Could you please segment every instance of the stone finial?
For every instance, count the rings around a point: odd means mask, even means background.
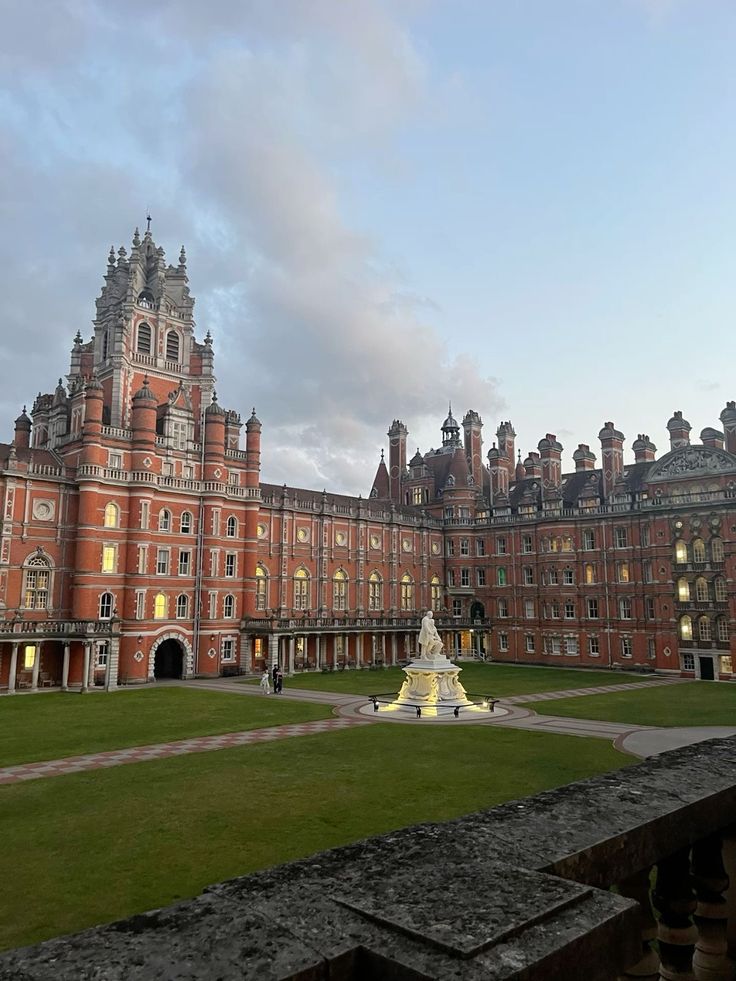
[[[115,266],[116,258],[114,247],[111,245],[108,257],[108,266],[112,268]]]
[[[186,256],[185,247],[182,245],[180,252],[179,259],[179,265],[182,269],[186,267]]]
[[[133,246],[137,248],[141,243],[139,228],[136,226],[133,237]]]
[[[78,329],[74,338],[74,346],[79,347],[83,343],[83,339],[80,331]]]
[[[209,329],[208,329],[206,334],[204,340],[205,345],[211,346],[212,344],[212,337]]]

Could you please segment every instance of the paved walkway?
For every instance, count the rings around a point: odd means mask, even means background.
[[[293,688],[289,687],[280,695],[264,696],[258,685],[250,685],[231,679],[206,679],[186,682],[175,681],[158,684],[204,688],[256,697],[277,697],[290,700],[334,705],[338,714],[335,718],[208,736],[24,764],[0,768],[0,785],[9,784],[131,763],[256,744],[298,736],[343,730],[358,725],[369,725],[374,721],[387,722],[386,717],[375,719],[358,713],[367,700],[367,696]],[[736,726],[662,728],[601,721],[539,715],[523,706],[546,701],[690,683],[684,679],[664,678],[645,681],[512,696],[500,700],[500,705],[508,710],[508,715],[472,723],[541,732],[612,740],[615,747],[636,756],[645,757],[704,740],[736,735]],[[391,722],[419,725],[463,725],[461,720],[414,719],[411,715],[391,718]]]

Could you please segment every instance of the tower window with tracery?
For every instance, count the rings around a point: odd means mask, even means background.
[[[166,360],[178,362],[180,354],[180,341],[178,333],[171,329],[166,336]]]
[[[48,561],[40,555],[27,561],[24,576],[23,605],[25,609],[48,609],[49,601],[51,578],[51,572]]]

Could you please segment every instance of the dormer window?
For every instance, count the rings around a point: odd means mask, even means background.
[[[137,353],[146,354],[150,355],[152,347],[152,333],[150,325],[146,323],[142,323],[138,325],[137,338],[137,345],[136,347]]]
[[[139,306],[148,309],[153,309],[154,305],[154,297],[150,290],[146,289],[139,294],[137,301]]]
[[[179,362],[180,346],[179,334],[173,330],[169,330],[166,336],[166,360]]]

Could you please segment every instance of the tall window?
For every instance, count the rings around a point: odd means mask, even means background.
[[[618,582],[622,583],[626,583],[630,582],[630,566],[628,562],[618,562]]]
[[[102,552],[102,556],[101,571],[104,573],[112,573],[116,572],[117,566],[117,546],[113,544],[109,544],[107,545],[103,545]]]
[[[228,594],[224,597],[223,608],[223,617],[227,619],[233,618],[235,614],[235,599],[232,594]]]
[[[686,615],[680,618],[679,625],[680,638],[683,640],[688,641],[692,640],[692,620],[690,616]]]
[[[616,527],[614,533],[614,543],[616,548],[623,548],[628,546],[628,535],[626,527]]]
[[[507,554],[507,541],[506,537],[500,536],[496,538],[496,555],[503,555]]]
[[[181,594],[177,597],[176,606],[176,615],[177,619],[184,619],[188,618],[189,602],[187,594]]]
[[[226,527],[226,537],[234,538],[237,536],[237,532],[238,526],[237,519],[232,515],[227,518]]]
[[[382,579],[378,572],[373,571],[369,576],[368,589],[368,608],[372,611],[377,611],[383,609],[382,592]]]
[[[159,514],[159,531],[165,531],[167,532],[171,530],[171,512],[167,509],[162,509]]]
[[[711,641],[711,622],[708,616],[701,616],[698,621],[699,635],[699,639],[702,641]]]
[[[631,638],[625,637],[621,639],[621,656],[624,658],[631,658],[633,654],[633,647]]]
[[[597,598],[588,598],[587,601],[587,615],[589,619],[597,619],[599,612],[598,606],[598,602]]]
[[[702,577],[698,577],[695,582],[696,594],[696,600],[699,602],[708,602],[708,585],[706,579]]]
[[[157,548],[156,574],[161,575],[169,575],[170,554],[170,550],[167,548]]]
[[[641,543],[642,547],[648,547],[650,544],[650,529],[648,525],[642,525],[640,531]]]
[[[106,592],[101,594],[99,602],[99,619],[111,619],[113,608],[113,594]]]
[[[509,613],[508,610],[508,601],[505,599],[497,599],[498,618],[508,618]]]
[[[192,514],[188,510],[181,513],[180,524],[180,531],[184,534],[189,534],[192,530]]]
[[[693,561],[695,563],[704,563],[706,560],[706,552],[705,545],[702,539],[697,538],[692,541]]]
[[[674,552],[675,562],[677,564],[686,564],[688,560],[687,547],[683,541],[679,540],[675,542]]]
[[[712,561],[717,562],[724,562],[724,547],[722,539],[718,537],[712,537],[710,543]]]
[[[436,575],[431,578],[431,600],[433,609],[437,609],[441,603],[441,586],[439,578]]]
[[[619,615],[621,619],[632,619],[632,604],[630,599],[626,598],[619,599]]]
[[[266,609],[267,603],[267,574],[265,570],[261,565],[257,565],[255,570],[256,582],[256,610],[262,610]]]
[[[179,551],[179,561],[178,574],[181,576],[187,576],[190,574],[191,562],[191,551],[188,549]]]
[[[690,602],[690,586],[688,580],[684,578],[679,578],[677,584],[677,597],[679,602]]]
[[[460,556],[466,556],[470,554],[469,541],[467,538],[460,538]]]
[[[527,554],[531,553],[533,549],[533,543],[532,536],[526,534],[522,536],[522,553]]]
[[[310,604],[310,580],[308,572],[305,569],[301,568],[296,571],[294,579],[294,609],[301,610],[309,609]]]
[[[35,556],[26,563],[24,574],[23,604],[25,609],[47,609],[49,605],[51,572],[48,561],[43,556]]]
[[[152,346],[152,334],[151,327],[146,323],[142,323],[138,325],[137,336],[137,352],[143,354],[151,354]]]
[[[225,569],[224,571],[225,577],[231,578],[236,575],[236,561],[237,557],[235,553],[228,552],[225,556]]]
[[[347,574],[342,570],[337,570],[334,575],[333,580],[333,608],[336,610],[345,610],[347,607]]]
[[[166,595],[162,593],[157,593],[154,598],[154,619],[165,619],[167,612],[167,600]]]
[[[728,620],[724,617],[719,617],[716,621],[716,625],[717,631],[716,636],[718,641],[724,642],[728,642],[729,638]]]
[[[414,582],[409,574],[406,573],[402,576],[400,585],[401,589],[401,610],[410,610],[414,609]]]
[[[727,602],[727,588],[725,579],[719,576],[715,578],[713,582],[714,588],[714,595],[715,601],[720,603]]]
[[[179,335],[175,330],[169,330],[166,336],[166,360],[179,362],[180,344]]]
[[[583,530],[583,550],[594,550],[596,546],[595,545],[595,532],[592,530]]]
[[[103,526],[107,528],[116,528],[119,524],[119,508],[114,502],[110,502],[105,505],[104,513]]]
[[[500,586],[505,586],[507,583],[507,577],[505,568],[499,568],[497,571],[497,584]]]

